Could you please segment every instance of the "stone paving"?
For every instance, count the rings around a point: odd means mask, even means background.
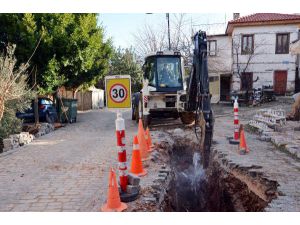
[[[45,136],[39,138],[30,144],[7,153],[10,154],[0,154],[0,211],[98,211],[106,198],[109,166],[116,166],[117,158],[117,153],[115,147],[115,141],[114,114],[104,110],[105,111],[92,111],[79,114],[78,122],[67,126]],[[127,130],[126,136],[131,137],[136,130],[136,125],[127,118],[126,122]],[[132,138],[127,138],[128,146]],[[129,118],[129,112],[125,115]],[[130,148],[128,152],[130,154]]]
[[[277,181],[279,185],[278,188],[279,196],[270,203],[266,210],[267,211],[300,211],[300,190],[296,187],[300,187],[300,178],[299,174],[300,170],[300,161],[277,149],[269,143],[260,141],[256,135],[246,132],[246,136],[247,144],[250,149],[250,153],[246,155],[240,155],[238,152],[238,147],[235,145],[230,145],[226,137],[229,137],[233,136],[233,126],[232,118],[228,116],[224,116],[226,117],[216,118],[214,137],[215,142],[214,149],[219,153],[229,162],[244,168],[254,168],[255,172],[260,172],[266,178],[272,181]],[[247,120],[241,120],[242,123],[246,124]],[[247,114],[251,114],[250,110],[248,110]]]
[[[0,155],[0,211],[98,211],[106,198],[109,168],[116,165],[117,154],[115,146],[115,131],[114,124],[115,114],[104,110],[98,110],[79,114],[77,123],[73,124],[42,137],[23,147]],[[276,180],[279,184],[279,196],[269,204],[267,211],[300,211],[300,192],[297,188],[300,184],[300,162],[266,142],[259,141],[257,136],[246,132],[247,141],[251,151],[248,155],[238,155],[236,146],[229,146],[226,136],[232,136],[233,130],[231,107],[219,106],[215,107],[216,115],[214,138],[216,142],[215,149],[221,153],[230,161],[244,167],[258,166],[256,170],[262,172],[269,180]],[[126,124],[126,138],[129,159],[131,152],[130,145],[133,135],[137,129],[136,124],[130,120],[130,113],[124,113]],[[255,113],[256,109],[240,108],[242,122],[246,123]],[[153,163],[147,168],[150,175],[142,180],[142,184],[150,185],[155,176],[156,169]]]

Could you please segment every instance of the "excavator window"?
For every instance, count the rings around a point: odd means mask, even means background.
[[[154,87],[156,86],[155,71],[155,59],[153,58],[149,58],[146,63],[145,66],[145,78],[147,78],[149,82],[149,85]]]
[[[181,87],[182,85],[182,78],[180,70],[180,58],[178,57],[158,57],[157,60],[158,81],[158,84],[160,88],[164,87],[171,88]]]
[[[163,91],[164,90],[178,90],[183,88],[183,83],[181,69],[181,60],[180,56],[176,55],[167,56],[165,55],[159,55],[153,56],[147,58],[145,63],[143,67],[144,69],[144,78],[148,80],[148,85],[155,87],[159,90]]]

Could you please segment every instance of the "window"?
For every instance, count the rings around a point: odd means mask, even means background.
[[[217,54],[216,55],[217,45],[217,41],[215,40],[209,40],[208,43],[208,48],[209,56],[216,56]]]
[[[253,53],[254,49],[254,35],[242,35],[242,45],[241,54],[249,54]]]
[[[276,52],[274,53],[279,54],[288,54],[289,52],[289,33],[283,33],[281,34],[277,34],[276,37]]]
[[[182,85],[181,70],[180,62],[180,58],[178,57],[158,57],[157,60],[158,83],[158,84],[160,88],[162,88],[166,87],[167,88],[175,88],[183,86]]]
[[[154,58],[150,58],[145,65],[145,77],[148,78],[149,82],[148,84],[151,86],[155,87],[156,86],[155,71],[155,60]]]

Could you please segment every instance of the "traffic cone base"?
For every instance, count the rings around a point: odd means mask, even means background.
[[[128,206],[124,203],[122,203],[120,198],[118,186],[115,172],[112,168],[110,171],[109,178],[109,185],[107,199],[106,203],[101,207],[101,211],[106,212],[120,212],[126,209],[127,207]]]
[[[102,212],[120,212],[125,210],[126,208],[127,210],[127,205],[125,203],[121,202],[120,206],[117,208],[111,209],[113,208],[109,208],[107,203],[102,206],[101,209]]]

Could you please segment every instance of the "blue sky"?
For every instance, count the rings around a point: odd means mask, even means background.
[[[113,42],[116,47],[120,46],[123,48],[134,46],[134,39],[133,34],[137,32],[139,28],[143,27],[144,24],[148,24],[152,26],[158,26],[161,24],[166,23],[166,15],[163,13],[146,14],[144,13],[136,14],[138,13],[125,14],[121,13],[117,14],[109,13],[105,13],[99,15],[99,24],[102,24],[104,26],[106,33],[106,37],[111,37],[113,40]],[[225,32],[225,21],[232,20],[232,13],[213,13],[207,14],[201,13],[203,14],[185,14],[184,19],[187,32],[191,32],[191,28],[196,31],[201,28],[207,30],[208,34],[223,33]],[[170,13],[170,21],[174,20],[175,14]],[[215,24],[213,25],[202,25],[204,24]],[[169,28],[172,29],[172,22]]]

